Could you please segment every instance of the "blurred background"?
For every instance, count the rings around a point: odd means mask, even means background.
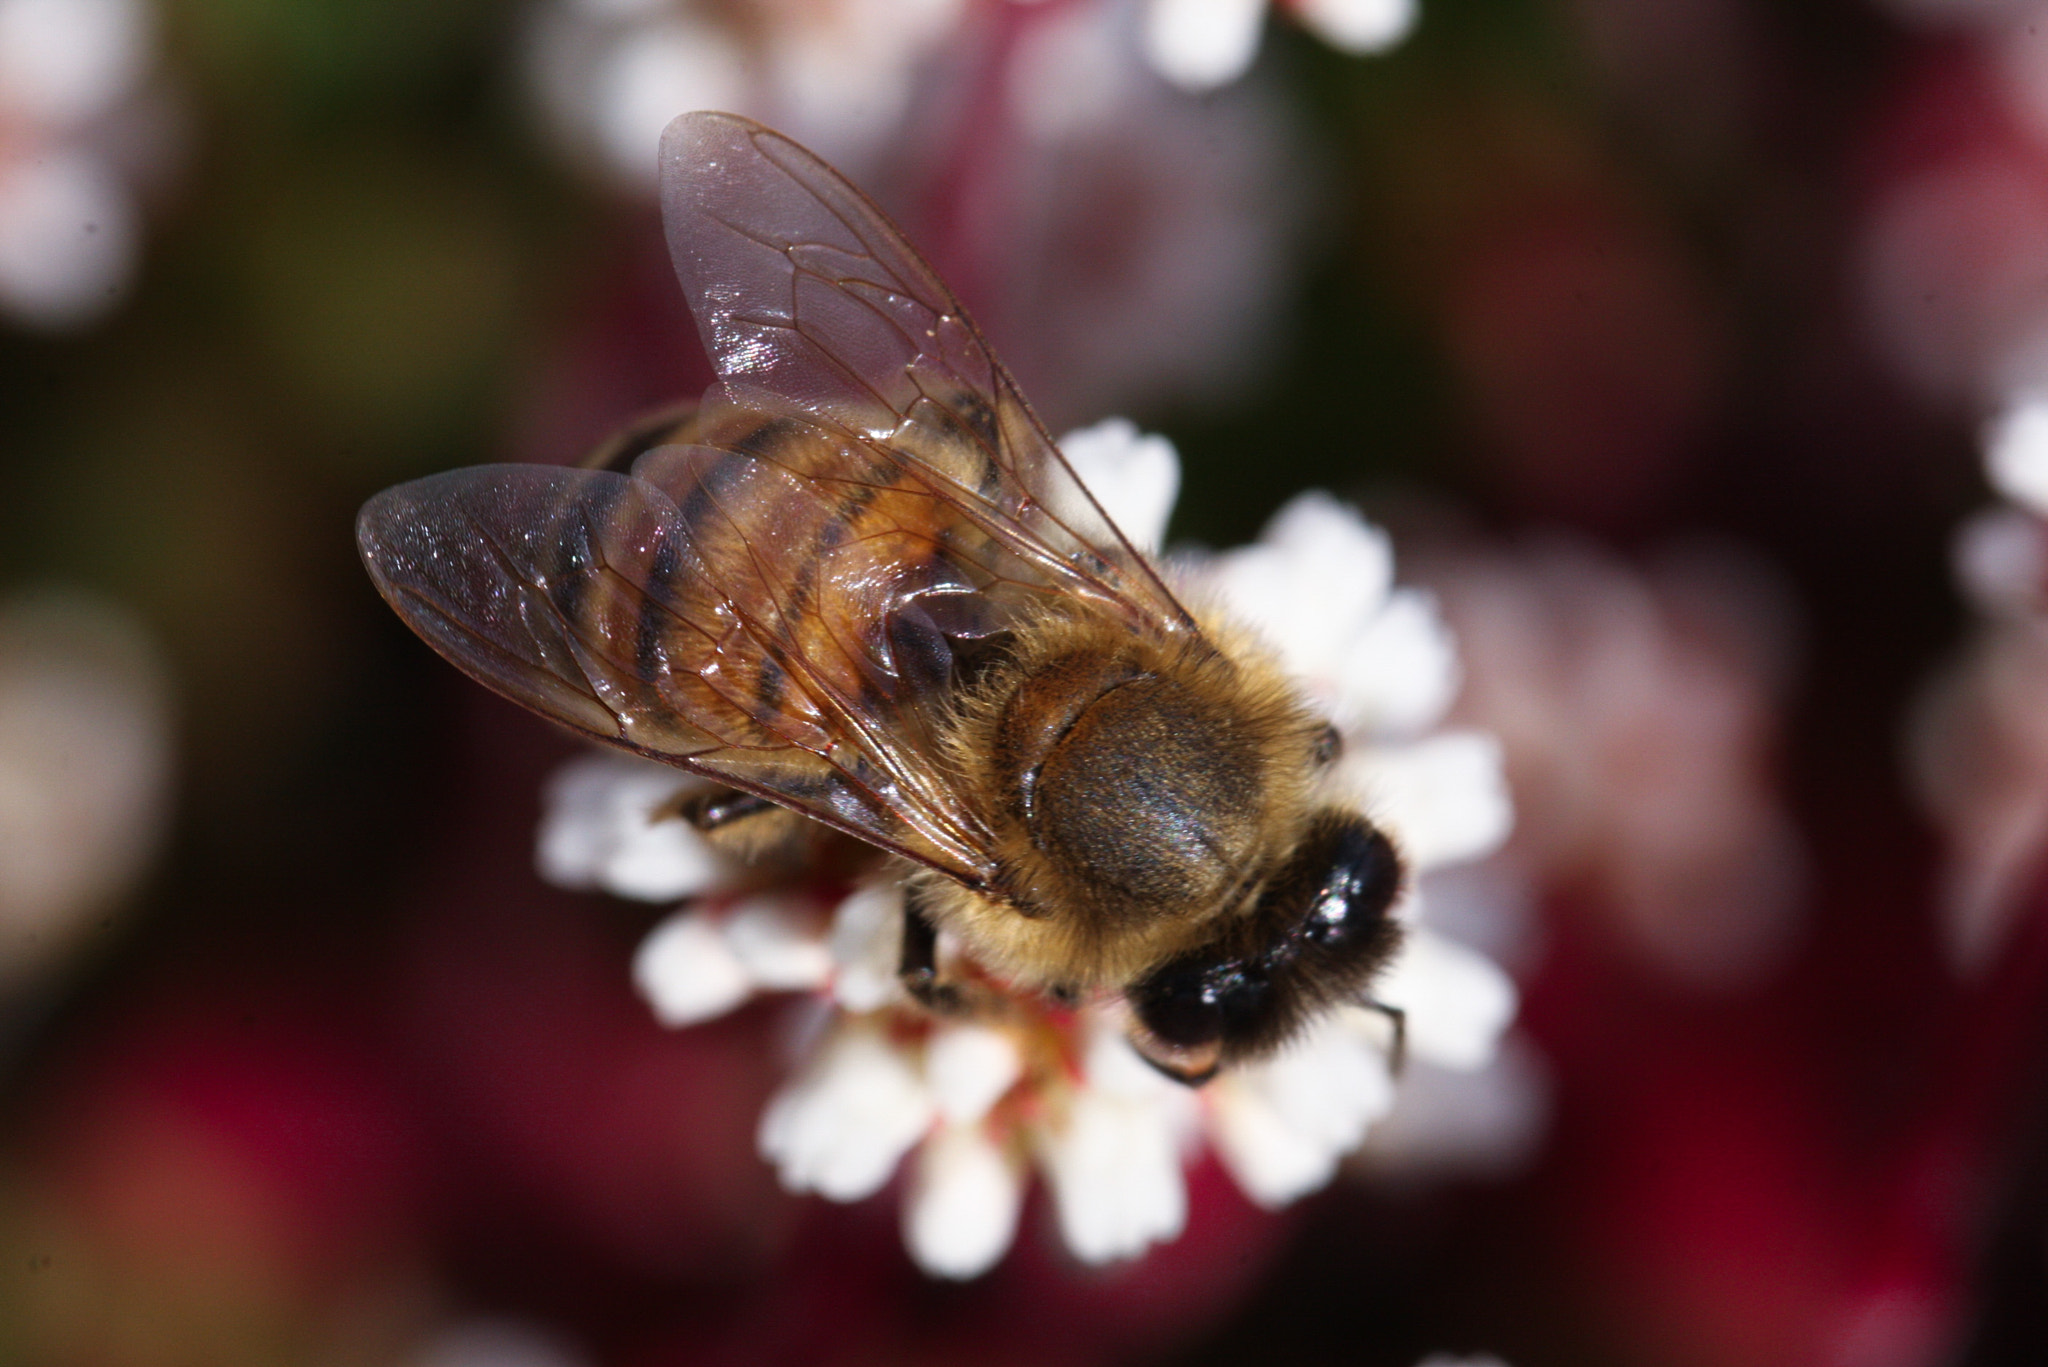
[[[667,0],[0,0],[0,1362],[101,1367],[290,1363],[521,1367],[763,1362],[1414,1363],[1437,1350],[1542,1364],[1990,1364],[2048,1361],[2048,658],[2040,394],[2048,393],[2048,7],[2018,0]],[[665,1032],[630,988],[632,946],[660,909],[547,888],[532,870],[542,782],[576,747],[442,665],[376,598],[353,553],[354,510],[383,485],[466,462],[574,460],[624,418],[707,381],[652,207],[654,136],[691,107],[738,108],[807,141],[885,203],[969,303],[1055,431],[1119,412],[1176,441],[1186,468],[1172,539],[1226,547],[1304,487],[1332,488],[1394,532],[1400,576],[1437,593],[1465,656],[1459,716],[1502,737],[1519,819],[1513,841],[1443,899],[1523,989],[1514,1084],[1471,1096],[1473,1144],[1404,1155],[1389,1132],[1331,1190],[1274,1215],[1197,1166],[1188,1234],[1136,1265],[1094,1272],[1067,1261],[1035,1206],[1008,1262],[966,1286],[927,1282],[900,1251],[893,1201],[841,1206],[779,1193],[752,1133],[778,1069],[775,1007]]]

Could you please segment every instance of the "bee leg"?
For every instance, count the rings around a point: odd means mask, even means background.
[[[1389,1054],[1389,1066],[1393,1075],[1399,1078],[1405,1066],[1407,1038],[1405,1010],[1368,997],[1360,1004],[1385,1016],[1393,1028],[1393,1039]]]
[[[805,833],[804,819],[759,795],[726,788],[708,788],[685,792],[656,816],[677,816],[689,823],[723,853],[748,861],[795,852]]]
[[[688,822],[700,832],[708,835],[742,820],[775,809],[775,804],[755,794],[724,788],[711,788],[685,792],[667,810]]]
[[[905,890],[904,917],[899,977],[906,991],[923,1006],[937,1014],[955,1014],[963,1008],[959,987],[938,981],[937,958],[937,929],[923,905],[920,887],[914,882]]]

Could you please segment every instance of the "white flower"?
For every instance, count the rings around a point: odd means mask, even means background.
[[[1986,470],[1996,492],[2037,515],[2048,516],[2048,395],[2028,394],[2015,399],[1987,427],[1984,437]]]
[[[154,13],[142,0],[0,0],[0,308],[23,322],[52,329],[81,325],[101,315],[122,293],[135,264],[140,234],[131,171],[124,163],[123,146],[149,140],[131,126],[155,114],[142,99],[154,48]]]
[[[623,897],[660,901],[714,892],[737,881],[743,870],[719,854],[685,821],[659,818],[662,810],[686,792],[707,786],[704,781],[664,764],[609,752],[588,755],[570,763],[553,777],[544,795],[544,815],[535,854],[541,876],[563,887],[601,889]]]
[[[1214,1137],[1220,1157],[1250,1198],[1274,1209],[1328,1183],[1342,1157],[1362,1143],[1368,1128],[1392,1110],[1395,1086],[1387,1056],[1386,1019],[1363,1008],[1347,1007],[1335,1011],[1269,1061],[1220,1077],[1209,1087],[1215,1116]]]
[[[1176,450],[1164,437],[1143,435],[1128,419],[1114,418],[1068,433],[1059,443],[1062,454],[1115,524],[1136,547],[1147,552],[1155,551],[1163,540],[1170,511],[1178,493],[1179,467]]]
[[[1920,801],[1941,833],[1945,849],[1942,895],[1944,941],[1952,968],[1965,973],[1981,971],[1994,959],[2026,894],[2039,878],[2048,844],[2048,716],[2039,705],[2048,672],[2048,461],[2048,397],[2038,388],[2022,388],[1983,429],[1985,471],[1994,489],[2009,501],[1974,514],[1957,533],[1953,557],[1958,584],[1984,617],[1964,654],[1925,685],[1908,727],[1908,752]]]
[[[2048,714],[2039,703],[2048,687],[2048,632],[2038,615],[1988,619],[1962,657],[1927,684],[1909,725],[1909,753],[1918,797],[1944,838],[1946,862],[1942,886],[1943,933],[1952,968],[1964,972],[1980,971],[1992,962],[2040,869],[2044,850],[2048,850]]]
[[[2044,586],[2048,586],[2048,527],[2039,515],[2001,504],[1972,515],[1957,532],[1952,555],[1955,581],[1979,611],[1998,617],[2030,612],[2042,605]]]
[[[962,0],[822,0],[818,3],[733,6],[709,0],[554,0],[539,12],[531,37],[530,68],[543,105],[566,139],[628,185],[652,190],[660,133],[677,112],[693,109],[724,109],[743,113],[783,130],[842,167],[866,163],[896,130],[910,102],[915,71],[961,20]]]
[[[904,1207],[904,1241],[919,1265],[939,1276],[964,1280],[982,1274],[997,1262],[1013,1240],[1025,1190],[1025,1174],[1021,1163],[980,1125],[947,1123],[936,1130],[919,1149],[912,1185]]]
[[[1087,1038],[1081,1081],[1066,1092],[1062,1114],[1038,1130],[1038,1148],[1065,1243],[1083,1261],[1098,1263],[1128,1259],[1180,1233],[1186,1219],[1186,1191],[1181,1169],[1183,1142],[1193,1116],[1192,1096],[1139,1061],[1116,1034],[1098,1022]]]
[[[936,1114],[916,1058],[893,1045],[880,1022],[855,1018],[839,1027],[796,1079],[772,1100],[763,1117],[758,1138],[762,1151],[776,1166],[785,1185],[795,1191],[813,1190],[838,1201],[858,1200],[878,1190],[890,1177],[898,1161],[924,1136]]]
[[[763,991],[812,991],[829,1019],[763,1117],[759,1144],[788,1187],[851,1201],[875,1193],[910,1158],[902,1226],[910,1253],[931,1274],[961,1279],[987,1270],[1010,1244],[1031,1169],[1043,1175],[1066,1247],[1088,1263],[1130,1258],[1179,1233],[1188,1215],[1184,1163],[1209,1144],[1253,1201],[1278,1207],[1326,1183],[1377,1122],[1402,1115],[1389,1012],[1360,1005],[1330,1011],[1277,1053],[1192,1090],[1154,1070],[1127,1044],[1128,1009],[1112,996],[1061,1010],[1028,993],[979,1018],[937,1020],[910,1002],[897,979],[903,912],[901,883],[885,870],[826,905],[803,886],[745,889],[744,874],[687,831],[655,835],[690,777],[604,758],[571,764],[550,788],[541,867],[562,882],[694,899],[650,933],[635,963],[636,982],[665,1023],[700,1021]],[[1477,732],[1435,732],[1458,677],[1450,642],[1428,595],[1396,588],[1387,537],[1326,496],[1308,496],[1287,506],[1253,547],[1170,564],[1192,601],[1215,601],[1268,639],[1314,698],[1339,718],[1348,750],[1335,782],[1361,794],[1422,881],[1396,912],[1410,924],[1403,946],[1374,989],[1377,1000],[1402,1013],[1415,1066],[1484,1091],[1517,1001],[1513,984],[1493,962],[1426,923],[1430,870],[1485,853],[1505,837],[1510,818],[1497,745]],[[1180,471],[1171,445],[1119,419],[1075,433],[1061,443],[1071,462],[1133,542],[1154,546],[1162,536]],[[1485,1112],[1467,1094],[1463,1108],[1438,1106],[1410,1134]],[[942,965],[965,950],[942,939]]]
[[[1259,46],[1267,0],[1148,0],[1142,37],[1148,60],[1158,72],[1179,87],[1202,92],[1237,80],[1251,67]],[[1288,8],[1311,30],[1340,50],[1360,54],[1381,52],[1399,43],[1415,25],[1415,0],[1295,0]]]

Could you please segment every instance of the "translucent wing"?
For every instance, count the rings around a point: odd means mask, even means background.
[[[956,298],[874,204],[823,162],[782,135],[736,115],[702,112],[683,115],[668,126],[660,146],[664,219],[673,258],[703,340],[724,383],[706,397],[706,421],[715,428],[720,407],[732,406],[817,432],[820,448],[836,448],[854,468],[880,464],[954,505],[960,518],[1017,562],[1008,572],[1093,602],[1144,629],[1193,632],[1193,621],[1073,474]]]
[[[439,651],[493,689],[596,738],[712,775],[983,888],[996,875],[986,829],[937,743],[961,643],[992,637],[1048,601],[1109,615],[1131,632],[1194,633],[1193,621],[1080,485],[948,290],[870,202],[810,154],[759,125],[727,115],[691,114],[671,124],[663,142],[664,209],[676,265],[721,380],[692,414],[642,423],[580,470],[480,466],[389,490],[365,507],[357,529],[363,556],[386,599]]]
[[[387,490],[366,504],[358,520],[358,547],[381,593],[427,642],[466,672],[507,697],[599,740],[675,763],[796,808],[826,823],[979,887],[992,871],[980,825],[929,760],[874,732],[873,717],[900,715],[913,730],[925,717],[913,692],[932,683],[908,663],[915,651],[922,670],[943,662],[944,639],[920,636],[918,594],[883,613],[866,640],[848,640],[822,628],[815,614],[780,612],[773,577],[756,578],[728,594],[707,577],[698,538],[717,544],[729,583],[741,577],[733,558],[749,554],[721,513],[703,506],[694,531],[669,495],[648,481],[602,470],[486,465],[454,471]],[[743,466],[726,453],[670,446],[657,453],[667,460]]]

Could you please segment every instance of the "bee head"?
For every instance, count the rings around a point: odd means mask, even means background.
[[[1263,888],[1248,914],[1230,917],[1211,941],[1164,963],[1133,984],[1125,993],[1138,1022],[1131,1041],[1148,1061],[1177,1080],[1199,1085],[1224,1065],[1272,1051],[1318,1011],[1342,1001],[1361,999],[1369,982],[1399,947],[1401,929],[1389,913],[1402,885],[1402,863],[1388,838],[1359,815],[1332,808],[1317,814],[1302,841]]]

